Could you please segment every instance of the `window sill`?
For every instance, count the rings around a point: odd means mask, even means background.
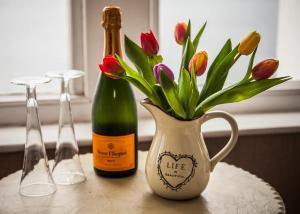
[[[17,95],[13,96],[0,96],[0,119],[1,117],[0,126],[25,126],[26,122],[26,106],[25,95]],[[44,94],[40,96],[37,94],[38,98],[37,102],[39,106],[38,108],[39,112],[40,120],[47,124],[56,123],[58,122],[59,114],[59,99],[60,95],[56,94]],[[72,95],[71,99],[73,118],[76,121],[89,121],[90,117],[91,107],[91,101],[89,97],[82,95]],[[82,109],[86,109],[86,111],[82,111]],[[2,133],[0,130],[0,136]]]
[[[277,133],[275,134],[284,133],[291,133],[300,132],[300,112],[290,112],[286,113],[274,113],[252,114],[235,114],[234,116],[239,126],[239,135],[255,135]],[[15,152],[24,150],[24,145],[26,130],[22,125],[18,127],[4,127],[0,128],[0,153]],[[229,127],[224,121],[218,119],[208,122],[203,127],[204,137],[221,137],[228,136],[230,132]],[[75,126],[76,137],[78,141],[79,146],[91,146],[91,123],[76,123]],[[145,142],[151,140],[155,131],[155,125],[153,119],[144,119],[139,122],[139,142]],[[47,148],[55,148],[55,143],[57,138],[58,126],[53,124],[51,125],[42,125],[43,137]]]

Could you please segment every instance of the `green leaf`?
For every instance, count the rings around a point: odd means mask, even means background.
[[[160,108],[164,108],[163,107],[161,103],[160,98],[157,94],[156,92],[150,84],[136,71],[126,64],[120,56],[116,55],[117,58],[121,66],[125,71],[126,75],[122,75],[121,78],[124,79],[125,79],[131,83],[145,94],[152,102],[154,104],[160,107]]]
[[[187,40],[189,39],[187,38],[191,38],[191,24],[190,19],[188,22],[187,31],[185,36],[183,45],[182,46],[182,54],[183,56],[184,52]]]
[[[194,67],[192,68],[191,77],[190,86],[191,90],[191,94],[189,98],[188,109],[188,119],[192,119],[194,117],[195,111],[196,106],[198,102],[200,96],[197,85],[197,79],[194,71]]]
[[[176,87],[173,81],[169,79],[169,77],[164,73],[166,72],[160,72],[161,88],[162,86],[163,91],[168,102],[171,107],[178,116],[184,119],[186,119],[186,114],[178,96],[177,92]]]
[[[185,36],[185,43],[183,44],[185,44],[189,37],[190,39],[191,37],[191,22],[189,18],[187,29],[187,32]]]
[[[156,83],[153,87],[153,88],[156,92],[160,98],[162,106],[164,111],[168,113],[173,111],[172,110],[172,109],[168,103],[166,96],[165,96],[163,91],[161,87],[161,85],[157,84]]]
[[[206,82],[211,78],[212,75],[213,77],[214,71],[214,70],[228,54],[232,51],[232,46],[231,41],[232,40],[228,39],[222,48],[219,53],[216,57],[213,62],[210,66],[209,70],[208,70]]]
[[[218,91],[222,89],[226,80],[229,71],[233,64],[234,58],[238,52],[238,44],[233,50],[222,59],[220,63],[217,63],[213,70],[210,70],[210,74],[208,74],[206,81],[201,94],[200,97],[200,102],[211,95]]]
[[[178,87],[178,95],[181,102],[186,110],[188,109],[188,105],[189,99],[191,93],[191,89],[190,85],[191,79],[189,72],[185,69],[183,69],[182,73],[182,77],[179,82]]]
[[[188,38],[186,43],[184,47],[184,50],[181,63],[180,69],[179,78],[178,82],[181,82],[182,76],[182,72],[184,68],[187,70],[188,70],[188,65],[190,60],[194,54],[195,52],[193,45],[193,44],[190,39],[191,38]]]
[[[195,50],[197,50],[198,44],[203,32],[204,32],[204,30],[206,26],[207,22],[206,21],[202,27],[201,27],[193,41],[193,45]]]
[[[160,55],[155,55],[151,57],[150,60],[155,64],[157,64],[162,63],[163,59],[164,58]]]
[[[148,90],[151,90],[151,85],[146,81],[143,78],[139,73],[131,68],[120,56],[116,55],[116,57],[121,66],[125,71],[127,75],[136,79],[141,82],[143,82],[145,86],[146,86]]]
[[[152,99],[153,97],[152,90],[148,90],[150,89],[141,81],[140,80],[140,79],[133,77],[124,75],[122,76],[121,77],[121,78],[126,80],[132,84],[138,89],[142,92],[152,101],[153,101]]]
[[[267,79],[256,81],[249,82],[249,81],[239,84],[239,83],[222,90],[214,94],[207,98],[197,106],[195,115],[200,115],[217,105],[223,104],[226,103],[230,103],[237,102],[248,99],[274,86],[282,83],[291,79],[291,77],[287,76],[283,77],[282,77],[271,79]]]
[[[151,68],[154,68],[155,65],[161,63],[162,63],[163,59],[164,58],[160,55],[156,55],[154,56],[148,57],[148,62]],[[153,73],[153,70],[152,71]]]
[[[138,77],[142,78],[139,73],[131,68],[120,56],[116,54],[116,57],[121,66],[125,71],[127,75],[134,77]]]
[[[127,56],[136,67],[146,80],[147,81],[148,81],[150,85],[154,85],[156,82],[153,73],[151,65],[148,62],[148,57],[140,47],[134,42],[125,35],[124,44],[125,42],[125,51]]]
[[[188,71],[188,66],[189,62],[193,55],[194,55],[195,51],[193,44],[190,39],[191,38],[188,38],[185,46],[183,55],[181,65],[181,72],[183,68],[187,69]]]
[[[251,75],[252,70],[255,56],[257,49],[257,47],[252,54],[250,59],[249,62],[248,66],[247,71],[244,77],[241,81],[242,82],[246,82],[249,78]]]

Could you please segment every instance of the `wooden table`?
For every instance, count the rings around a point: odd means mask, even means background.
[[[92,166],[92,154],[81,155],[81,159],[82,165],[87,176],[87,181],[78,185],[66,186],[58,186],[57,192],[50,196],[34,198],[23,197],[18,194],[18,187],[21,175],[21,170],[4,178],[0,182],[0,213],[56,213],[54,214],[63,213],[151,213],[156,214],[161,213],[165,214],[170,213],[174,214],[179,213],[211,213],[215,214],[222,213],[227,213],[231,214],[236,213],[285,213],[285,208],[282,200],[278,193],[268,184],[255,176],[241,169],[225,163],[219,163],[212,174],[207,189],[203,192],[201,196],[195,199],[186,201],[175,201],[167,200],[153,194],[147,184],[144,171],[144,166],[147,152],[139,152],[139,168],[135,176],[119,179],[109,179],[95,176]]]

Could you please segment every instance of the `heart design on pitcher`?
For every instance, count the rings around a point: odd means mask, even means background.
[[[167,152],[160,153],[158,159],[157,170],[158,168],[158,174],[166,187],[176,191],[186,184],[193,178],[197,164],[196,160],[192,155],[184,154],[178,154],[178,155],[165,151]]]

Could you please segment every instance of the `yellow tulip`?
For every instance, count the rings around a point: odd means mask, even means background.
[[[258,45],[258,44],[260,41],[260,34],[255,31],[252,32],[240,42],[240,47],[239,45],[238,52],[242,55],[248,55],[252,53]]]

